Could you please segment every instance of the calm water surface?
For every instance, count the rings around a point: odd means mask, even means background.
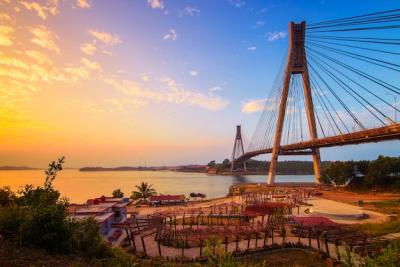
[[[196,192],[205,193],[208,198],[225,196],[228,192],[229,186],[233,184],[255,182],[265,182],[267,178],[263,175],[233,176],[227,176],[209,175],[201,173],[183,173],[167,171],[126,171],[104,172],[81,172],[77,170],[63,170],[59,174],[54,183],[56,189],[60,191],[62,195],[70,199],[71,202],[78,203],[84,202],[89,198],[97,197],[103,195],[110,195],[114,189],[119,188],[128,196],[135,186],[142,181],[146,181],[152,184],[158,193],[167,194],[184,194],[188,196],[190,192]],[[27,171],[0,171],[0,187],[5,186],[9,186],[14,190],[20,190],[25,184],[42,185],[44,181],[44,171],[40,170],[31,170]],[[276,182],[312,182],[314,178],[313,175],[277,175]]]

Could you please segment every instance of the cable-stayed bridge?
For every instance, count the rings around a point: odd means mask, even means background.
[[[397,120],[398,107],[397,100],[400,93],[400,9],[396,9],[340,19],[330,20],[310,24],[289,22],[289,45],[287,54],[279,70],[269,95],[265,100],[265,106],[249,145],[245,151],[241,138],[240,127],[238,127],[232,157],[232,171],[246,168],[245,161],[256,156],[271,153],[271,162],[268,177],[268,184],[274,183],[277,160],[279,155],[312,155],[316,183],[320,182],[320,148],[400,139],[400,125]]]

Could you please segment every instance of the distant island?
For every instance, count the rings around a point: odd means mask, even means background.
[[[38,170],[38,168],[29,167],[25,166],[0,166],[0,170]]]
[[[189,165],[185,166],[158,166],[154,167],[132,166],[109,167],[83,167],[79,169],[79,171],[86,172],[91,172],[112,171],[172,171],[193,172],[204,172],[206,168],[206,165]]]
[[[86,172],[118,171],[170,171],[183,172],[202,173],[224,175],[231,175],[230,166],[230,161],[226,159],[221,163],[216,163],[214,160],[205,165],[199,165],[191,164],[193,165],[171,166],[145,167],[141,166],[133,167],[135,166],[106,167],[83,167],[79,169],[79,171]],[[310,161],[283,161],[278,163],[277,170],[277,174],[286,175],[308,175],[313,174],[313,163]],[[253,175],[262,174],[262,175],[266,174],[270,163],[267,161],[249,160],[247,163],[247,172],[241,174]],[[326,165],[328,163],[323,161],[322,165]]]

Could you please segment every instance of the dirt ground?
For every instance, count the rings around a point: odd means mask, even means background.
[[[339,189],[335,189],[329,190],[323,189],[325,190],[319,190],[323,193],[322,197],[327,199],[350,204],[358,204],[359,199],[364,201],[364,203],[368,202],[372,202],[389,200],[400,199],[400,194],[388,193],[373,192],[367,193],[359,193],[351,192]]]

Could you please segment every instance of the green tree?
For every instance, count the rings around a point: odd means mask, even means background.
[[[324,181],[333,181],[337,184],[340,185],[345,183],[349,178],[353,176],[354,172],[354,165],[349,162],[345,162],[338,161],[330,163],[328,167],[324,169],[322,176]]]
[[[222,163],[222,164],[224,167],[225,168],[226,168],[230,166],[230,160],[228,159],[224,159]]]
[[[137,190],[132,192],[131,198],[135,200],[146,200],[151,196],[153,196],[157,194],[156,190],[154,189],[152,185],[146,182],[141,182],[141,184],[135,186]]]
[[[124,197],[124,193],[119,189],[115,189],[112,193],[112,196],[115,198],[122,198]]]
[[[217,161],[213,160],[211,161],[206,165],[209,167],[215,167],[216,163],[216,162]]]

